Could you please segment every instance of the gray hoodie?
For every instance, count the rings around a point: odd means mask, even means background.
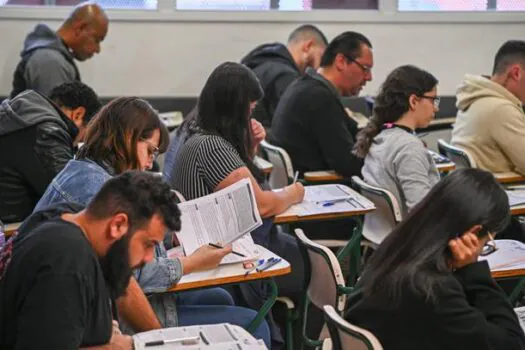
[[[59,124],[64,130],[71,130],[71,125],[64,120],[66,117],[62,117],[62,112],[49,100],[35,91],[27,90],[11,100],[4,100],[0,106],[0,136],[25,129],[38,124],[49,121]],[[73,139],[76,135],[72,135]]]
[[[58,35],[54,31],[44,24],[38,24],[33,31],[27,35],[21,55],[21,60],[16,69],[13,81],[13,89],[11,93],[11,98],[23,91],[27,89],[32,89],[48,96],[53,88],[65,82],[80,80],[80,75],[77,68],[72,54]]]

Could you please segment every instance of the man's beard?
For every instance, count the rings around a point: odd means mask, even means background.
[[[107,285],[110,293],[113,299],[116,299],[125,294],[127,288],[132,274],[132,269],[130,265],[129,249],[129,245],[132,234],[128,232],[120,239],[113,243],[104,257],[100,258],[100,265]]]

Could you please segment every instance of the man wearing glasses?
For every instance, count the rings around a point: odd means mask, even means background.
[[[294,167],[302,174],[308,171],[325,170],[332,169],[346,177],[360,174],[362,161],[351,154],[357,130],[357,123],[349,118],[341,102],[341,97],[357,96],[367,82],[372,80],[373,55],[371,42],[359,32],[345,32],[333,39],[327,47],[322,57],[320,67],[317,71],[309,70],[306,75],[298,79],[285,91],[277,107],[272,124],[272,131],[268,138],[270,142],[285,149],[290,156]]]

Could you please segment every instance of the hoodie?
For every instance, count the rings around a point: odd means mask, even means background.
[[[33,31],[27,35],[22,52],[20,53],[21,59],[14,73],[13,88],[11,95],[11,99],[21,92],[27,89],[32,89],[48,96],[53,88],[65,82],[77,80],[80,80],[80,75],[75,63],[73,55],[59,36],[47,26],[43,24],[38,24]]]
[[[253,117],[260,121],[267,128],[271,127],[271,122],[276,108],[281,96],[292,81],[301,75],[301,73],[286,46],[280,43],[273,43],[260,45],[245,56],[240,62],[251,68],[258,78],[264,91],[264,96],[253,112]]]
[[[47,98],[36,92],[29,90],[20,94],[12,100],[4,100],[0,106],[0,149],[9,151],[0,152],[0,220],[7,222],[14,222],[21,221],[29,215],[53,178],[74,155],[73,141],[78,133],[75,124],[70,120]]]
[[[466,75],[463,81],[457,90],[457,104],[458,112],[452,133],[451,143],[455,146],[467,151],[474,160],[476,167],[495,173],[506,172],[516,172],[525,175],[525,156],[523,150],[525,150],[525,115],[521,101],[504,87],[484,76]]]

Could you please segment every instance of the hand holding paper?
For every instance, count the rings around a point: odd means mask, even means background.
[[[206,245],[199,247],[193,254],[188,256],[180,258],[183,268],[184,274],[188,274],[194,272],[207,270],[211,269],[216,268],[224,257],[232,252],[232,248],[230,244],[221,249],[219,249]]]

